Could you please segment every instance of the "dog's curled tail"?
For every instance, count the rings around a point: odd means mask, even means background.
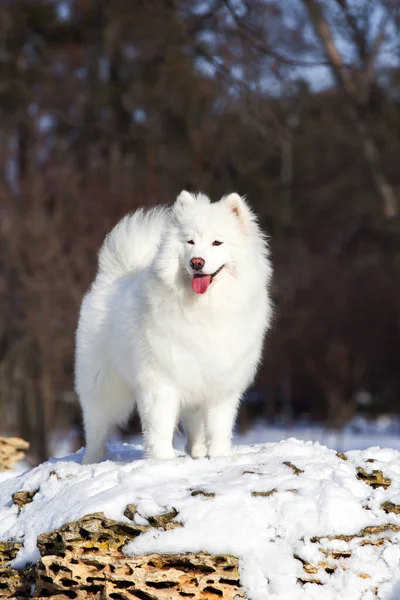
[[[107,281],[111,282],[129,273],[135,273],[149,266],[155,255],[160,242],[161,236],[167,217],[167,209],[163,207],[157,207],[147,211],[142,208],[123,218],[106,237],[99,253],[99,265],[98,274]]]

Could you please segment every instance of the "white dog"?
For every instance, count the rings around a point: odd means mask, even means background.
[[[162,459],[174,458],[173,435],[180,418],[188,438],[187,451],[194,457],[230,455],[232,431],[240,398],[254,378],[261,355],[264,335],[271,321],[271,306],[268,289],[272,271],[265,240],[254,215],[241,197],[234,193],[213,204],[207,196],[183,191],[171,207],[158,207],[148,211],[140,210],[120,221],[107,237],[99,253],[99,269],[94,283],[82,303],[76,343],[76,388],[82,406],[86,438],[85,463],[99,462],[103,458],[108,437],[114,427],[128,418],[135,404],[141,417],[146,457]]]

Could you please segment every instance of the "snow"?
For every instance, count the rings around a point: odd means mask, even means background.
[[[383,446],[400,450],[400,423],[398,419],[388,415],[383,415],[377,419],[370,420],[358,414],[340,430],[335,432],[321,425],[305,422],[295,422],[292,427],[283,426],[278,420],[274,423],[265,424],[261,420],[245,434],[235,436],[237,444],[250,444],[262,442],[278,442],[291,436],[304,441],[318,441],[327,446],[343,452],[355,449],[366,449],[372,446]]]
[[[376,446],[369,449],[348,451],[346,461],[339,457],[336,451],[318,443],[291,438],[277,443],[236,445],[233,457],[193,460],[179,451],[174,461],[143,460],[141,445],[119,444],[109,452],[111,460],[96,465],[80,466],[81,452],[59,459],[53,459],[24,473],[2,474],[0,481],[0,540],[21,540],[25,544],[12,564],[18,568],[39,558],[35,540],[40,533],[50,531],[90,513],[101,511],[109,518],[126,521],[123,513],[127,503],[137,504],[137,522],[145,525],[147,517],[163,513],[174,507],[178,512],[176,519],[185,525],[166,531],[151,528],[125,547],[126,554],[137,555],[155,552],[169,553],[206,550],[212,553],[230,553],[240,558],[241,582],[251,600],[374,600],[398,600],[400,596],[400,532],[395,530],[368,536],[375,543],[364,543],[366,538],[336,539],[332,536],[359,534],[366,527],[388,524],[400,525],[400,515],[384,512],[381,506],[386,500],[400,505],[400,451]],[[391,482],[390,486],[373,488],[357,478],[357,466],[367,471],[380,470]],[[19,512],[11,500],[12,492],[38,490],[32,501]],[[316,574],[305,573],[304,564],[318,565],[322,561],[336,565],[329,573],[321,567]],[[334,562],[331,556],[332,552],[343,553]],[[215,495],[193,495],[193,490]],[[253,492],[273,492],[269,495],[253,495]],[[304,582],[318,578],[321,584]]]

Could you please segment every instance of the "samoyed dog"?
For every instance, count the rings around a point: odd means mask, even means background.
[[[240,399],[254,377],[260,361],[264,336],[271,320],[271,304],[268,291],[272,271],[265,238],[251,209],[238,194],[233,193],[212,204],[206,195],[183,191],[171,207],[158,207],[147,211],[139,210],[121,220],[106,238],[100,251],[98,273],[92,286],[82,303],[76,339],[76,388],[82,408],[86,439],[85,464],[103,460],[107,440],[113,428],[128,418],[134,407],[138,409],[143,430],[145,454],[148,458],[169,459],[174,457],[173,441],[174,431],[180,420],[187,437],[187,450],[193,458],[231,455],[232,431]]]

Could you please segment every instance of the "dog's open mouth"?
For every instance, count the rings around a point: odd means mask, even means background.
[[[224,265],[222,265],[219,269],[212,274],[208,274],[194,273],[192,281],[192,289],[198,294],[204,294],[213,280],[219,273],[223,269]]]

